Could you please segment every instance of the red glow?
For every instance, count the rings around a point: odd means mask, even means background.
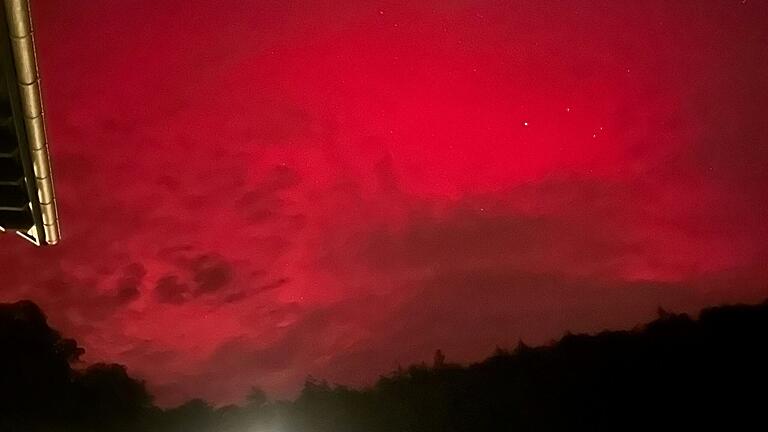
[[[632,325],[649,317],[659,305],[683,311],[727,300],[755,300],[766,296],[767,145],[768,65],[768,3],[735,1],[669,2],[424,1],[410,2],[133,1],[50,0],[33,3],[64,240],[60,247],[37,251],[0,238],[0,258],[14,264],[0,274],[2,299],[32,298],[44,305],[54,324],[84,343],[88,359],[118,361],[146,380],[162,404],[200,395],[218,402],[238,401],[252,384],[261,385],[275,395],[291,395],[308,374],[352,384],[365,383],[399,364],[425,360],[439,347],[454,361],[480,360],[497,345],[548,340],[562,333]]]

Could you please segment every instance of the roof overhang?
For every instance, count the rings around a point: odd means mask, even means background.
[[[5,222],[0,217],[0,231],[15,231],[20,235],[38,245],[52,245],[58,243],[60,236],[57,212],[46,135],[43,109],[31,19],[28,0],[3,0],[3,17],[0,21],[0,52],[2,59],[3,91],[7,101],[1,101],[8,105],[11,116],[0,120],[5,121],[8,132],[8,142],[16,141],[16,152],[11,156],[8,152],[14,148],[9,144],[3,157],[9,158],[6,165],[18,164],[23,177],[18,180],[19,194],[26,192],[27,202],[20,201],[23,205],[16,207],[7,204],[0,209],[10,215]]]

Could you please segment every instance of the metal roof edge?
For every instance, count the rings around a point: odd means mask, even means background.
[[[12,53],[21,105],[40,207],[43,229],[44,243],[52,245],[58,243],[60,236],[58,217],[45,129],[44,114],[36,56],[30,10],[28,0],[3,0],[6,14],[9,35],[12,48]]]

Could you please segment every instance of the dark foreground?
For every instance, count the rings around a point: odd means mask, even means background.
[[[550,346],[532,348],[521,344],[512,351],[500,350],[484,361],[467,367],[443,363],[438,355],[433,366],[418,365],[386,375],[370,388],[354,390],[309,380],[298,399],[291,402],[271,402],[257,389],[242,405],[214,408],[199,399],[167,411],[155,407],[143,383],[129,376],[122,365],[98,364],[83,370],[73,367],[83,352],[72,339],[65,339],[48,326],[44,314],[31,301],[0,305],[0,431],[116,431],[307,432],[311,431],[360,432],[448,431],[695,430],[708,426],[723,430],[768,430],[768,304],[715,307],[702,311],[698,319],[659,311],[659,319],[631,331],[604,332],[597,335],[568,335]]]

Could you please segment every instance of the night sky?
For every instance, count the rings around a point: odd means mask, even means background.
[[[63,241],[59,246],[38,249],[15,237],[0,237],[0,301],[28,298],[41,304],[55,327],[86,347],[85,360],[121,362],[147,383],[161,405],[175,404],[196,396],[223,404],[241,400],[251,385],[261,385],[272,397],[293,397],[308,374],[348,385],[362,385],[399,366],[429,360],[437,347],[453,362],[482,360],[498,346],[545,343],[565,333],[628,328],[655,316],[658,306],[682,312],[724,302],[763,300],[768,291],[768,1],[359,1],[39,0],[32,3]]]

